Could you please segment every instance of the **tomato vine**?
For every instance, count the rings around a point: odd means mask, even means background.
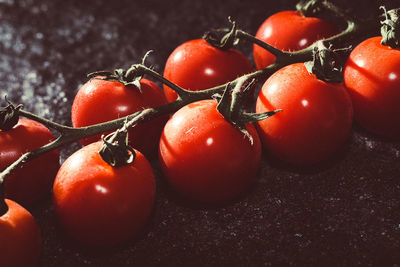
[[[144,64],[144,60],[139,64],[135,64],[126,70],[117,70],[113,72],[99,72],[88,75],[91,79],[94,75],[108,75],[115,80],[122,80],[128,84],[137,85],[137,80],[146,75],[171,88],[177,93],[178,97],[175,101],[158,107],[144,109],[124,117],[90,126],[74,128],[51,121],[24,110],[21,105],[15,106],[10,103],[5,107],[1,109],[0,122],[0,128],[4,131],[9,130],[16,122],[19,115],[38,122],[60,133],[55,140],[39,148],[24,154],[0,173],[0,184],[4,185],[5,179],[21,165],[45,153],[75,141],[91,136],[116,130],[122,127],[130,127],[153,119],[160,116],[173,113],[187,104],[197,101],[216,97],[223,100],[219,106],[221,113],[240,130],[246,133],[244,123],[257,121],[273,115],[279,110],[270,111],[261,115],[242,111],[238,111],[238,104],[244,101],[236,102],[235,89],[248,86],[251,80],[261,81],[266,79],[278,70],[290,64],[309,61],[314,57],[316,49],[323,43],[324,49],[329,49],[329,47],[341,48],[356,44],[360,38],[364,38],[372,34],[376,22],[366,21],[361,21],[340,9],[330,2],[326,1],[309,1],[298,7],[302,13],[328,12],[332,16],[345,22],[346,26],[340,33],[313,44],[302,50],[289,52],[278,49],[258,39],[254,36],[237,28],[236,22],[231,22],[232,26],[230,29],[222,29],[211,31],[206,36],[212,44],[222,49],[235,45],[240,41],[246,41],[264,48],[276,57],[276,62],[264,68],[242,76],[230,82],[200,91],[193,91],[187,90],[175,84]],[[389,16],[395,17],[397,13],[390,11],[386,13],[385,31],[395,35],[388,27],[393,25],[387,22]],[[228,119],[233,117],[239,117],[243,120],[238,123],[234,120]],[[222,97],[225,95],[232,95],[232,97]],[[221,38],[216,37],[222,34]]]

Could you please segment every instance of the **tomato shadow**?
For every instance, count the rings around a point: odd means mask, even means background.
[[[155,226],[154,222],[154,218],[156,211],[156,204],[154,207],[147,221],[143,227],[133,236],[127,240],[118,244],[114,245],[106,246],[94,246],[82,243],[75,239],[66,232],[60,224],[57,219],[55,214],[53,215],[56,229],[56,236],[60,237],[60,242],[63,248],[65,248],[70,251],[81,254],[90,259],[96,259],[96,261],[103,259],[107,259],[114,254],[119,253],[124,250],[130,247],[134,247],[136,243],[146,239],[151,231]]]
[[[264,148],[263,150],[264,156],[271,167],[278,169],[306,175],[316,174],[323,171],[333,168],[342,161],[344,160],[349,153],[351,148],[351,140],[350,135],[353,133],[350,133],[348,138],[343,145],[331,155],[327,158],[313,164],[303,165],[298,165],[292,164],[278,158],[269,152]]]
[[[179,206],[193,210],[218,210],[235,204],[242,201],[248,197],[255,190],[257,185],[257,181],[253,181],[246,189],[237,196],[231,199],[224,201],[216,203],[210,203],[200,202],[186,198],[173,189],[162,175],[160,178],[160,185],[161,189],[165,195],[165,197],[175,205]],[[255,178],[257,179],[258,175]]]
[[[377,133],[372,132],[365,128],[356,121],[355,120],[353,128],[355,132],[368,139],[377,141],[378,142],[387,143],[391,144],[391,143],[395,144],[399,142],[400,142],[400,136],[396,137],[397,136],[384,136]]]

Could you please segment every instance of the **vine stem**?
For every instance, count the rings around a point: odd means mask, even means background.
[[[171,113],[192,102],[211,98],[214,94],[222,93],[227,84],[201,91],[193,91],[183,90],[184,97],[180,97],[173,102],[154,108],[149,108],[141,110],[130,115],[106,122],[85,127],[75,128],[59,124],[24,110],[19,110],[19,115],[39,122],[46,126],[59,132],[60,134],[55,140],[37,149],[24,154],[0,173],[0,184],[17,168],[24,163],[33,159],[45,153],[84,138],[102,133],[113,131],[124,126],[127,120],[128,127],[151,120],[156,117]],[[139,64],[134,67],[169,85],[173,85],[172,89],[177,86],[165,79],[158,73],[143,65]],[[249,78],[260,77],[266,75],[268,69],[272,70],[276,68],[266,68],[266,69],[245,75]],[[229,83],[236,84],[239,79],[244,79],[240,77]]]
[[[192,91],[186,90],[171,82],[155,71],[141,64],[132,65],[126,72],[126,77],[137,76],[146,74],[176,91],[179,97],[173,102],[154,108],[148,108],[118,119],[90,126],[78,128],[74,128],[56,123],[31,113],[22,109],[18,111],[20,115],[39,122],[49,128],[56,130],[60,135],[53,141],[35,150],[24,154],[0,173],[0,184],[4,185],[4,181],[13,171],[24,163],[52,150],[87,137],[106,132],[110,132],[122,127],[126,123],[131,126],[148,121],[159,116],[172,113],[184,106],[192,102],[211,98],[217,94],[222,94],[227,85],[234,86],[240,81],[254,79],[259,80],[268,78],[272,73],[285,66],[294,63],[307,61],[312,59],[312,52],[316,44],[315,43],[300,51],[290,52],[283,51],[276,48],[259,40],[253,36],[237,28],[235,33],[236,37],[259,45],[275,55],[276,59],[275,63],[263,69],[242,76],[230,82],[211,88],[199,91]],[[347,28],[340,33],[324,40],[327,42],[336,42],[341,44],[345,41],[349,42],[353,41],[353,35],[368,32],[369,26],[361,23],[357,23],[356,19],[351,19],[329,2],[323,1],[325,7],[333,13],[347,21]]]
[[[236,32],[236,37],[250,42],[258,45],[265,49],[276,57],[275,63],[282,67],[289,64],[308,61],[312,59],[313,51],[317,44],[316,42],[305,48],[301,50],[290,52],[284,51],[277,48],[258,39],[254,36],[244,31],[238,29]],[[324,39],[323,42],[330,44],[336,44],[344,47],[346,42],[347,43],[354,41],[354,35],[359,35],[362,33],[368,32],[369,28],[369,24],[364,24],[358,21],[357,19],[347,16],[346,13],[331,3],[327,1],[322,1],[322,5],[325,9],[329,10],[338,17],[345,20],[348,26],[341,32],[333,36]]]

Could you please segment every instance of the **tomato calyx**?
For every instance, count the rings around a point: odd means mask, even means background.
[[[113,71],[99,71],[93,72],[88,74],[87,77],[97,79],[109,81],[114,81],[122,83],[124,86],[128,86],[132,85],[137,88],[142,92],[140,81],[143,77],[145,73],[140,69],[135,66],[141,65],[145,66],[145,61],[149,54],[154,51],[150,50],[143,56],[141,64],[134,64],[127,70],[120,68]]]
[[[132,85],[138,88],[141,93],[141,88],[140,81],[142,78],[142,76],[138,76],[128,80],[126,75],[127,71],[123,69],[116,69],[113,71],[101,71],[93,72],[88,74],[87,77],[93,79],[91,78],[98,79],[108,81],[114,81],[122,83],[124,86],[128,86]]]
[[[333,49],[332,50],[332,46],[326,47],[323,41],[318,41],[316,45],[313,50],[313,60],[304,63],[307,70],[310,74],[314,74],[317,78],[323,81],[333,83],[339,83],[343,81],[343,71],[344,61],[338,52],[348,52],[351,48]]]
[[[234,86],[231,82],[226,86],[222,96],[218,95],[215,95],[212,97],[218,101],[217,110],[225,119],[237,129],[243,133],[249,140],[252,146],[254,142],[253,138],[248,131],[245,124],[256,122],[267,118],[272,116],[281,110],[280,109],[272,111],[261,113],[250,113],[245,111],[246,109],[244,104],[248,97],[248,95],[255,83],[255,79],[252,79],[249,83],[248,78],[244,77],[239,79]]]
[[[6,95],[5,97],[5,101],[9,104],[5,107],[0,108],[0,129],[4,131],[6,131],[10,130],[18,123],[19,119],[19,111],[23,108],[23,104],[18,105],[15,107],[12,103],[7,100]]]
[[[217,29],[208,31],[204,34],[202,38],[208,42],[212,46],[222,50],[227,50],[232,48],[236,46],[239,42],[239,38],[237,38],[236,33],[237,26],[235,21],[232,21],[230,17],[228,17],[229,22],[231,23],[231,27],[228,31],[228,29]],[[220,38],[220,33],[226,33],[221,37]]]
[[[382,26],[381,27],[381,31],[382,39],[381,44],[393,48],[400,48],[400,19],[399,21],[400,13],[400,8],[394,9],[387,11],[385,7],[381,6],[380,8],[384,11],[385,20],[381,22]]]
[[[104,144],[99,153],[102,159],[111,166],[117,167],[129,164],[133,162],[136,156],[134,149],[128,145],[128,133],[126,123],[122,128],[115,131],[115,132],[111,133],[105,137],[102,137]]]

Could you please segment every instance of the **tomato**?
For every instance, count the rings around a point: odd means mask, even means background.
[[[246,189],[255,178],[259,166],[261,153],[261,144],[254,126],[250,124],[245,126],[255,141],[253,145],[247,137],[223,118],[216,108],[217,102],[213,100],[204,100],[192,103],[182,108],[173,115],[167,123],[161,137],[159,151],[159,158],[164,175],[173,188],[183,196],[195,201],[206,203],[214,203],[227,201],[236,197]]]
[[[54,207],[60,223],[72,237],[86,245],[96,247],[101,246],[108,247],[126,241],[139,231],[146,222],[152,210],[155,196],[155,178],[150,165],[142,153],[136,150],[136,158],[132,163],[118,167],[112,167],[103,160],[98,152],[104,143],[100,141],[88,145],[77,151],[66,160],[61,167],[54,182],[53,191]]]
[[[167,103],[165,96],[161,89],[154,83],[146,79],[140,79],[141,91],[135,86],[131,85],[126,86],[118,81],[107,81],[95,78],[90,80],[81,87],[74,100],[71,113],[72,123],[74,127],[82,127],[104,122],[126,116],[140,110],[159,106]],[[145,123],[139,124],[133,127],[129,131],[129,144],[146,155],[149,156],[156,152],[159,139],[164,125],[169,117],[162,116]],[[99,140],[101,135],[97,135],[83,139],[81,144],[85,145]]]
[[[338,33],[339,31],[335,25],[323,19],[312,17],[306,17],[297,11],[281,11],[271,16],[264,21],[256,33],[256,38],[257,38],[275,47],[284,51],[295,51],[303,49],[307,47],[318,40],[332,36]],[[253,56],[257,69],[262,69],[273,63],[276,57],[258,45],[254,44],[253,49]]]
[[[258,122],[260,136],[266,150],[283,160],[296,165],[311,164],[324,160],[337,150],[346,140],[351,129],[353,116],[353,111],[350,97],[342,83],[329,83],[319,80],[313,75],[308,73],[303,63],[297,63],[282,68],[272,75],[263,85],[256,103],[256,112],[260,113],[277,109],[284,110],[267,119]]]
[[[400,138],[400,132],[400,49],[394,49],[380,44],[382,37],[373,37],[362,42],[352,51],[346,63],[344,70],[344,82],[350,93],[353,102],[356,121],[362,126],[372,132],[380,135],[392,138]]]
[[[245,56],[235,49],[230,49],[226,51],[221,50],[210,45],[203,39],[196,39],[184,43],[176,48],[169,57],[166,63],[164,71],[164,77],[174,83],[185,89],[195,91],[211,88],[223,84],[243,75],[253,71],[251,63]],[[169,102],[173,101],[177,98],[177,94],[171,89],[164,84],[164,90]]]
[[[14,171],[11,175],[6,178],[5,183],[6,197],[15,201],[24,206],[30,206],[49,193],[59,166],[59,154],[57,150],[52,151],[42,155],[37,158],[25,163]],[[44,126],[36,121],[25,119],[20,119],[17,125],[8,131],[0,131],[0,170],[3,170],[25,153],[36,149],[54,140],[52,133]]]
[[[8,211],[4,215],[0,216],[0,252],[1,266],[16,267],[20,267],[37,266],[40,257],[41,249],[41,235],[39,227],[31,214],[25,209],[14,201],[8,199],[4,199],[8,207]]]

